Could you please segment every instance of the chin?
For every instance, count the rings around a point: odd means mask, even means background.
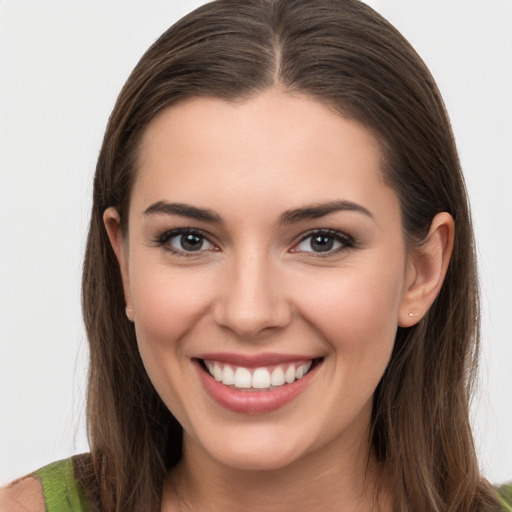
[[[297,454],[293,453],[279,453],[274,450],[269,450],[265,452],[258,450],[251,451],[247,450],[244,452],[233,452],[219,454],[218,462],[231,468],[242,471],[277,471],[291,465],[298,460]]]
[[[310,451],[310,440],[295,436],[290,436],[288,431],[286,435],[281,431],[269,433],[267,428],[259,429],[245,425],[240,432],[232,431],[222,438],[218,436],[212,436],[200,443],[204,451],[221,465],[238,470],[249,471],[275,471],[291,465]]]

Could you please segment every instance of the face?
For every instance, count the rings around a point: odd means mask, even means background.
[[[238,104],[205,98],[192,99],[159,113],[145,132],[129,212],[128,234],[118,249],[129,315],[134,322],[141,356],[156,390],[185,429],[185,442],[216,462],[235,468],[269,469],[283,467],[302,458],[323,454],[324,458],[349,450],[367,436],[373,393],[389,361],[400,316],[404,314],[404,296],[412,273],[403,237],[398,196],[383,181],[380,149],[370,132],[357,122],[341,117],[314,100],[271,90]]]

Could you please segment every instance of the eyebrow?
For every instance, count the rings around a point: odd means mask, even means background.
[[[361,213],[373,219],[373,215],[369,210],[359,204],[345,200],[337,200],[324,203],[316,204],[299,208],[288,210],[281,215],[278,220],[278,224],[282,225],[320,218],[329,214],[342,211],[353,211]],[[166,201],[157,201],[144,211],[144,215],[148,216],[153,215],[176,215],[202,221],[220,224],[224,223],[222,218],[215,212],[209,209],[200,208],[182,203],[170,203]]]
[[[218,224],[222,224],[223,220],[218,214],[211,210],[196,207],[182,203],[171,203],[164,201],[157,201],[157,202],[148,207],[144,212],[145,216],[162,214],[165,215],[176,215],[202,221],[210,222]]]
[[[288,210],[281,215],[279,219],[279,224],[289,224],[307,220],[317,219],[335,212],[346,211],[352,211],[361,213],[373,219],[372,213],[366,208],[356,203],[345,200],[336,200],[324,203],[316,204],[300,208]]]

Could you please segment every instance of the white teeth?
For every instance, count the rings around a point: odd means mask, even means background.
[[[222,381],[222,376],[223,372],[220,366],[216,363],[215,362],[213,369],[213,375],[216,381]]]
[[[234,383],[235,387],[240,388],[251,388],[251,372],[247,369],[242,367],[238,367],[234,374]]]
[[[284,374],[286,383],[290,383],[294,382],[295,378],[296,371],[294,365],[289,365],[289,366]]]
[[[222,383],[226,385],[233,385],[235,384],[234,373],[233,369],[228,365],[225,365],[224,368],[223,372]]]
[[[302,378],[309,370],[312,364],[312,361],[309,361],[309,362],[301,366],[300,366],[296,369],[295,376],[297,380]]]
[[[269,389],[291,383],[302,378],[308,372],[312,364],[312,360],[299,366],[291,363],[286,366],[278,365],[271,371],[265,367],[257,368],[252,370],[242,367],[233,367],[229,365],[211,361],[205,361],[205,364],[209,371],[216,381],[221,382],[227,386],[232,386],[242,389]]]
[[[254,371],[252,378],[252,387],[258,389],[270,388],[271,383],[271,378],[270,374],[268,370],[264,368],[259,368]]]
[[[284,384],[285,382],[285,377],[284,372],[281,366],[277,366],[272,372],[271,381],[272,386],[279,386]]]

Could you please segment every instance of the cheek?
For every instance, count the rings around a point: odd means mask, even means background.
[[[396,333],[398,312],[403,290],[403,266],[397,264],[386,268],[379,266],[367,266],[362,270],[355,268],[336,270],[330,274],[326,274],[319,279],[318,275],[309,283],[301,282],[306,285],[298,294],[302,297],[300,309],[302,313],[323,335],[330,343],[343,350],[363,354],[365,349],[382,350],[387,354],[392,347]]]
[[[200,272],[184,273],[164,266],[152,265],[137,265],[137,272],[130,278],[135,327],[138,346],[143,363],[150,379],[157,392],[167,406],[184,426],[189,424],[186,401],[184,397],[188,396],[190,385],[187,381],[189,360],[185,354],[191,350],[191,344],[185,341],[187,336],[196,329],[201,320],[207,313],[209,299],[205,279]]]
[[[185,394],[188,383],[181,376],[187,373],[189,360],[186,356],[193,347],[186,339],[191,340],[190,333],[194,331],[207,314],[209,300],[205,280],[208,276],[202,276],[200,272],[184,273],[168,267],[153,264],[136,266],[137,272],[130,278],[136,335],[141,357],[149,377],[158,393],[171,411],[178,413],[187,409],[179,398]]]
[[[164,267],[159,270],[156,265],[152,265],[147,268],[139,267],[136,275],[132,276],[131,283],[131,291],[139,342],[151,341],[152,345],[176,349],[182,336],[196,324],[198,319],[202,317],[208,306],[208,284],[205,276],[198,272],[180,272]]]

